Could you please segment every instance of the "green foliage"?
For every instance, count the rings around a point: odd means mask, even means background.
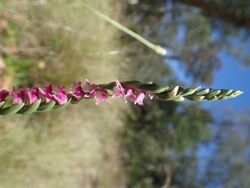
[[[206,157],[203,161],[206,161],[206,166],[204,169],[203,174],[198,180],[203,184],[210,186],[212,185],[218,187],[249,187],[250,183],[248,176],[250,171],[249,162],[249,154],[250,132],[249,125],[250,127],[249,109],[244,112],[240,112],[236,113],[231,110],[225,110],[226,115],[225,115],[219,120],[217,120],[216,125],[213,125],[214,130],[213,136],[213,140],[209,142],[202,145],[205,149],[209,144],[214,144],[215,148],[211,151],[211,155]]]
[[[26,73],[28,72],[30,73],[34,65],[34,63],[32,60],[24,58],[16,58],[9,56],[8,56],[4,58],[6,65],[7,65],[6,74],[13,75],[14,77],[13,84],[18,87],[25,85],[29,85],[31,84],[30,75]]]
[[[128,114],[128,120],[125,127],[123,137],[124,135],[124,146],[128,153],[128,157],[126,160],[125,167],[128,166],[127,171],[129,177],[128,182],[129,187],[150,187],[150,188],[163,186],[167,175],[165,169],[167,168],[171,169],[173,181],[181,171],[177,170],[175,173],[176,165],[181,161],[172,161],[169,155],[172,152],[180,155],[183,151],[187,151],[195,147],[196,143],[210,139],[210,130],[207,126],[212,120],[212,119],[208,111],[202,109],[200,105],[190,105],[184,106],[173,103],[158,103],[154,103],[135,109],[133,114]]]

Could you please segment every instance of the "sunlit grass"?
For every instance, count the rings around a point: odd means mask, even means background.
[[[0,130],[0,187],[90,187],[118,187],[124,182],[123,174],[120,168],[119,149],[119,139],[117,135],[122,124],[122,112],[128,107],[116,101],[111,101],[96,107],[93,101],[89,101],[76,106],[46,114],[38,114],[30,116],[1,117]],[[18,19],[12,20],[9,26],[11,30],[19,32],[16,36],[10,39],[3,38],[3,43],[7,46],[14,46],[26,53],[18,54],[13,62],[13,67],[20,58],[33,61],[30,69],[16,69],[12,71],[13,77],[17,73],[22,73],[26,75],[23,79],[19,79],[17,83],[21,85],[35,85],[50,82],[60,85],[65,84],[69,86],[72,80],[81,80],[88,78],[95,82],[107,82],[120,78],[122,57],[114,55],[110,52],[119,50],[119,42],[114,28],[82,9],[78,1],[25,1],[10,0],[5,2],[5,11],[15,15]],[[91,1],[92,5],[115,17],[119,16],[116,3],[106,0],[105,2],[99,1]],[[30,55],[28,50],[32,51]]]

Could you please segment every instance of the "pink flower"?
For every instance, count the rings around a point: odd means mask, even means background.
[[[140,90],[139,91],[135,88],[131,87],[132,88],[124,88],[121,83],[117,79],[114,88],[105,89],[100,85],[96,85],[91,83],[86,79],[82,86],[81,82],[75,82],[73,87],[67,92],[64,87],[60,87],[54,91],[51,84],[47,85],[44,89],[39,87],[35,87],[30,89],[26,88],[22,88],[17,91],[14,87],[11,93],[13,100],[13,104],[20,104],[22,103],[33,104],[41,99],[47,103],[54,101],[58,104],[62,105],[68,102],[70,97],[74,97],[75,99],[88,98],[94,98],[96,101],[96,106],[102,102],[106,101],[109,97],[108,90],[113,90],[112,98],[119,97],[123,97],[126,103],[129,101],[133,102],[134,104],[143,105],[147,93],[150,99],[153,99],[153,94]],[[0,93],[0,102],[4,102],[9,95],[10,95],[8,91],[2,90]]]
[[[96,88],[94,95],[94,96],[96,100],[96,105],[100,104],[102,102],[106,101],[108,98],[108,92],[104,89],[100,88]]]
[[[144,104],[144,100],[146,96],[145,92],[144,91],[140,91],[135,101],[134,100],[134,104],[143,105]]]
[[[39,91],[44,97],[46,102],[48,103],[53,100],[54,101],[55,101],[59,104],[61,105],[67,102],[68,100],[67,94],[64,88],[65,87],[60,87],[57,92],[54,92],[53,89],[52,85],[50,84],[46,86],[45,90],[44,90],[40,88],[39,87]]]
[[[7,90],[3,90],[1,91],[0,92],[0,102],[1,102],[5,101],[8,96],[9,96],[9,92]]]
[[[74,98],[79,99],[83,97],[84,97],[85,94],[81,86],[81,82],[77,82],[79,83],[75,83],[75,91],[72,92],[71,90],[70,93]]]
[[[88,98],[90,97],[94,97],[95,91],[96,93],[97,86],[95,84],[91,84],[89,80],[85,79],[84,84],[83,82],[83,86],[82,88],[84,93],[84,97]]]
[[[32,104],[39,100],[39,89],[36,87],[33,88],[29,90],[26,91],[28,92],[26,92],[29,102],[29,104]]]
[[[64,87],[60,87],[56,93],[53,93],[53,98],[57,103],[61,105],[67,103],[68,99],[67,94]]]
[[[124,99],[126,104],[128,100],[132,102],[135,102],[136,98],[136,94],[135,96],[133,89],[128,89],[126,95],[125,94]]]
[[[52,99],[53,101],[53,89],[51,84],[47,85],[45,88],[45,90],[44,90],[41,88],[39,88],[39,91],[41,95],[45,98],[46,103],[49,103]]]
[[[125,95],[125,90],[122,86],[120,82],[117,80],[116,83],[116,85],[113,89],[113,93],[112,98],[119,97],[124,97]]]
[[[24,88],[22,88],[17,91],[15,90],[17,89],[13,88],[12,94],[11,94],[13,98],[13,104],[20,104],[24,102],[26,93],[28,91]]]

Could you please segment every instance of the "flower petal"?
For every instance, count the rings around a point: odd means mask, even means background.
[[[39,99],[39,89],[36,87],[33,88],[29,90],[27,90],[27,95],[29,102],[29,104],[32,104],[38,101]]]
[[[75,91],[70,91],[70,93],[74,98],[79,99],[85,96],[83,95],[85,94],[81,86],[81,82],[75,83],[75,84],[74,88],[75,86]]]
[[[108,98],[108,93],[105,89],[99,88],[97,88],[95,92],[94,96],[96,100],[96,105],[100,104],[102,102],[106,101]]]
[[[83,84],[83,87],[82,88],[84,93],[84,97],[88,98],[93,97],[94,97],[94,95],[98,87],[94,84],[90,83],[90,81],[86,79],[85,80]]]
[[[132,102],[135,102],[136,98],[136,94],[135,96],[134,91],[133,89],[128,89],[125,96],[124,97],[125,102],[126,104],[128,100]]]
[[[5,101],[8,96],[9,96],[9,92],[6,90],[1,90],[0,93],[0,102],[1,102]]]
[[[119,97],[124,97],[125,95],[125,90],[122,86],[120,82],[117,80],[116,83],[116,85],[113,89],[113,93],[112,98]]]
[[[52,99],[53,101],[53,88],[51,84],[47,85],[45,88],[45,90],[44,90],[41,88],[39,88],[39,92],[45,99],[46,103],[49,103]]]
[[[60,87],[58,91],[59,92],[57,92],[53,94],[53,98],[57,103],[61,105],[67,103],[68,99],[67,94],[64,87]]]
[[[22,88],[17,91],[15,90],[17,89],[13,88],[12,94],[11,94],[13,98],[13,104],[20,104],[24,102],[26,93],[27,91],[27,89],[23,88]]]
[[[146,96],[146,95],[144,91],[140,91],[134,103],[134,104],[143,105],[144,104],[144,100]]]

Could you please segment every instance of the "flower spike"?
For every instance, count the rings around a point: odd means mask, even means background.
[[[202,101],[207,100],[211,101],[218,100],[223,100],[237,97],[244,92],[237,90],[213,89],[196,87],[198,88],[183,88],[179,86],[169,87],[171,86],[162,87],[152,82],[144,83],[137,81],[129,81],[121,82],[117,81],[106,84],[99,85],[93,84],[86,79],[83,83],[77,81],[68,92],[64,87],[53,88],[51,84],[47,85],[44,89],[38,87],[30,88],[22,88],[17,91],[14,87],[11,92],[4,90],[0,91],[0,115],[15,114],[30,114],[36,112],[46,112],[54,109],[58,109],[66,106],[71,103],[75,104],[84,99],[96,99],[96,106],[110,98],[115,98],[119,97],[124,99],[125,103],[129,101],[134,104],[143,105],[146,98],[154,99],[155,98],[166,101],[182,101],[186,99],[193,101]]]

